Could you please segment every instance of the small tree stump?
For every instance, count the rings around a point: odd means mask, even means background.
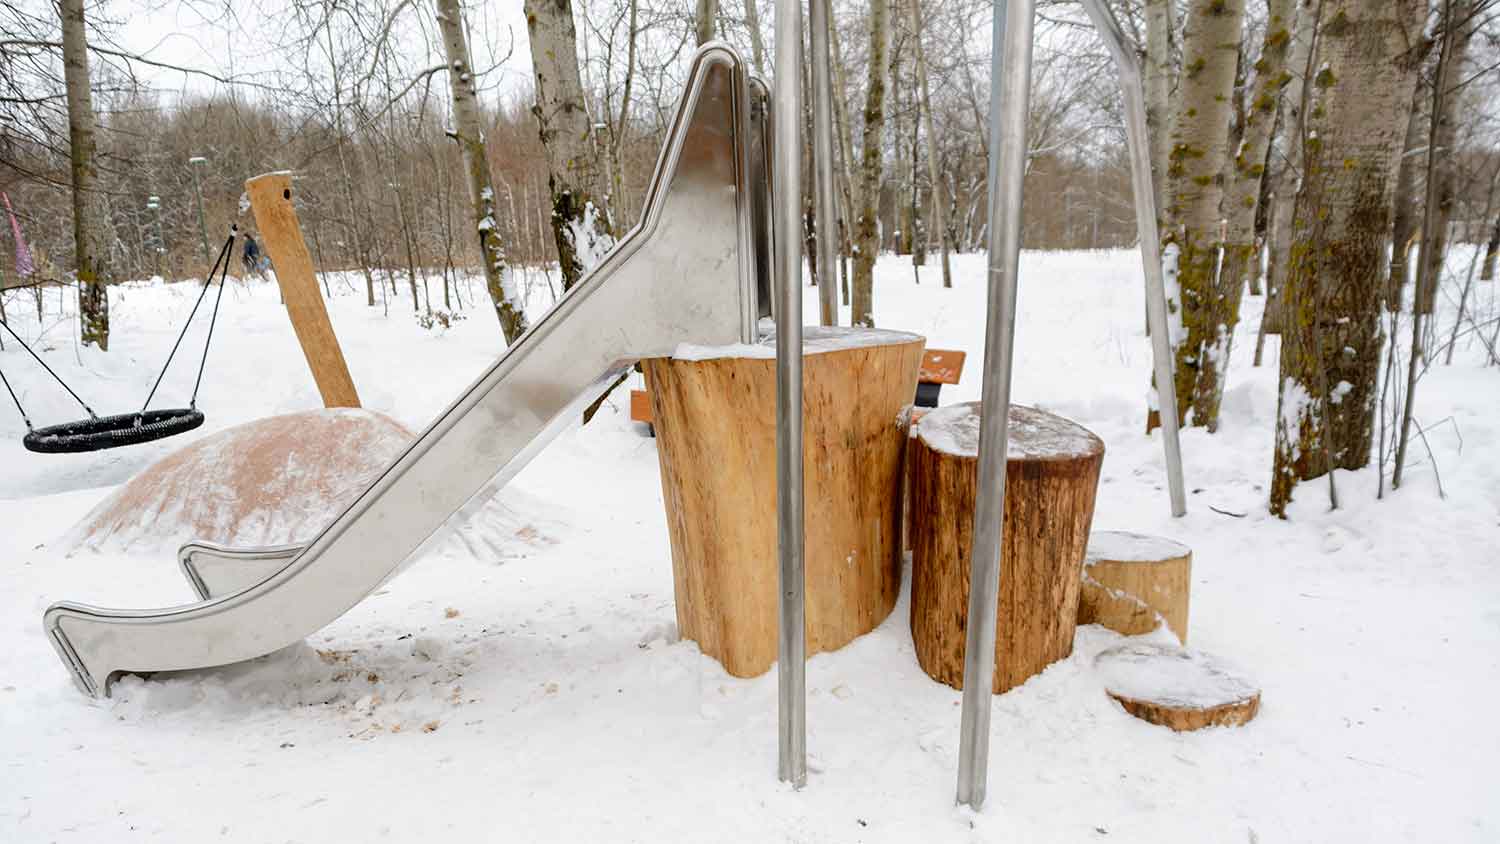
[[[1079,609],[1079,624],[1096,623],[1126,635],[1138,635],[1155,629],[1158,614],[1182,644],[1187,641],[1192,551],[1185,545],[1165,538],[1118,531],[1095,531],[1089,538],[1084,574],[1085,586]],[[1091,579],[1099,588],[1088,585]]]
[[[1009,409],[1009,452],[1006,480],[1004,534],[997,622],[994,693],[1006,692],[1071,653],[1078,612],[1080,577],[1105,445],[1097,436],[1071,421],[1034,409],[1012,405]],[[918,661],[928,675],[955,688],[962,688],[970,562],[977,487],[979,404],[971,403],[936,409],[917,422],[909,450],[912,563],[911,627]]]
[[[1181,647],[1151,643],[1132,643],[1104,651],[1097,656],[1095,664],[1107,693],[1135,717],[1178,731],[1190,731],[1209,726],[1240,726],[1256,717],[1260,702],[1260,689],[1240,672],[1211,655]]]
[[[758,345],[710,349],[680,348],[677,358],[645,360],[672,552],[677,621],[681,637],[693,640],[734,676],[761,675],[776,662],[778,647],[778,561],[775,423],[775,364],[773,347]],[[903,435],[895,423],[900,409],[911,401],[924,344],[922,337],[904,332],[807,327],[804,336],[804,461],[806,628],[808,655],[836,649],[880,624],[893,608],[900,588],[899,507]]]

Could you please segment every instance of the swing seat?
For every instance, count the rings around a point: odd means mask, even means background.
[[[198,428],[205,420],[205,415],[194,407],[153,410],[94,418],[38,428],[25,435],[22,445],[29,451],[40,453],[80,453],[139,444],[177,435]]]

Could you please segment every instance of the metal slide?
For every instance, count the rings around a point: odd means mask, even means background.
[[[348,508],[305,547],[234,550],[198,543],[185,546],[179,560],[203,601],[161,610],[114,610],[61,601],[48,609],[43,620],[50,640],[86,695],[104,696],[114,675],[210,667],[250,659],[296,643],[336,619],[372,592],[445,525],[487,500],[639,358],[671,355],[680,342],[714,345],[754,341],[768,270],[763,264],[765,228],[765,103],[754,102],[743,62],[729,47],[711,43],[696,54],[683,99],[659,159],[641,221],[606,258],[457,399]]]

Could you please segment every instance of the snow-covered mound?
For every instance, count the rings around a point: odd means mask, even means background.
[[[383,414],[361,409],[320,409],[265,418],[221,431],[179,450],[152,465],[110,495],[70,531],[64,542],[70,551],[80,548],[147,553],[171,551],[188,540],[201,539],[236,546],[271,545],[307,541],[341,512],[415,437],[409,430]]]

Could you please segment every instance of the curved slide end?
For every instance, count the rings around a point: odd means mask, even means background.
[[[48,608],[44,615],[44,626],[49,640],[62,661],[69,668],[76,686],[86,695],[96,698],[108,696],[109,682],[117,670],[86,665],[63,629],[64,620],[70,618],[86,618],[90,613],[90,607],[72,602],[58,602]]]
[[[180,547],[177,556],[180,569],[199,600],[205,601],[242,591],[265,581],[282,569],[305,549],[307,545],[295,544],[238,548],[202,540],[193,540]]]

